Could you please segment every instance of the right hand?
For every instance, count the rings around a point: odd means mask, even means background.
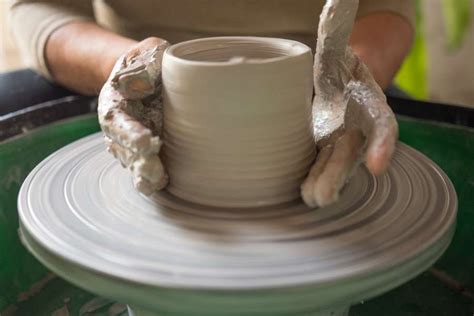
[[[140,42],[118,59],[107,81],[100,92],[98,108],[99,122],[104,134],[108,149],[122,164],[132,172],[134,185],[141,192],[148,195],[165,187],[169,180],[159,156],[161,146],[162,112],[161,87],[161,64],[164,51],[169,45],[166,41],[152,36]]]
[[[309,207],[323,207],[336,201],[339,197],[339,193],[362,161],[373,175],[380,175],[388,166],[395,149],[398,136],[398,125],[394,114],[387,103],[385,95],[372,76],[369,70],[348,45],[359,2],[358,0],[327,0],[321,16],[318,34],[318,43],[315,56],[314,71],[315,97],[313,101],[313,127],[319,153],[315,162],[301,188],[302,198]]]

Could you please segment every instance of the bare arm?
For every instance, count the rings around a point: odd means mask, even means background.
[[[136,41],[121,36],[104,29],[93,22],[82,21],[67,24],[59,28],[52,33],[47,42],[45,51],[48,67],[55,81],[77,92],[88,95],[98,95],[103,85],[109,76],[112,69],[118,58],[136,44]]]
[[[360,58],[368,67],[377,82],[383,89],[387,88],[392,81],[403,60],[410,50],[414,36],[414,32],[409,22],[402,17],[394,13],[386,12],[378,12],[362,17],[356,20],[350,39],[350,45]]]

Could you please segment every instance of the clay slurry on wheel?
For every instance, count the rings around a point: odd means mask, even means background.
[[[450,241],[455,216],[456,202],[453,187],[442,171],[424,156],[405,145],[400,144],[392,165],[386,175],[376,178],[361,167],[344,191],[339,202],[324,209],[309,209],[300,201],[253,209],[222,209],[194,204],[176,197],[165,191],[146,198],[135,190],[127,172],[106,152],[100,135],[96,134],[76,142],[62,149],[44,161],[29,175],[22,188],[19,199],[19,206],[22,228],[36,241],[56,256],[66,259],[84,268],[104,274],[154,286],[167,287],[226,289],[272,288],[285,286],[312,285],[360,276],[370,277],[371,273],[398,266],[436,245],[440,250],[433,254],[433,262]]]

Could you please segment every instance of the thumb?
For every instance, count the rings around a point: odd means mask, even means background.
[[[160,41],[153,39],[148,39],[139,43],[128,52],[125,55],[117,72],[115,72],[112,81],[113,85],[124,98],[131,100],[140,100],[155,93],[159,82],[161,71],[161,63],[164,51],[170,45],[165,41]]]

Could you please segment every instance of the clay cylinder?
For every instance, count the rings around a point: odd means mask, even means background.
[[[299,188],[316,154],[311,123],[311,103],[313,87],[312,72],[312,54],[310,48],[298,42],[280,39],[249,37],[220,37],[195,40],[172,45],[164,54],[162,73],[164,109],[164,162],[170,177],[168,190],[177,197],[200,204],[224,207],[252,207],[278,204],[299,198]]]

